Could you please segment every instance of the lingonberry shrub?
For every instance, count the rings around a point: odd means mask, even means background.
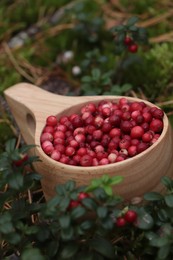
[[[101,259],[127,259],[129,256],[133,259],[169,259],[173,259],[173,251],[172,253],[173,242],[172,238],[173,228],[172,220],[173,216],[173,180],[166,176],[161,179],[162,185],[164,185],[164,193],[150,192],[141,197],[136,197],[129,201],[125,200],[117,194],[113,194],[112,186],[117,185],[123,180],[121,176],[110,177],[104,174],[101,178],[93,179],[89,185],[77,187],[74,181],[70,180],[63,184],[56,186],[56,195],[47,202],[43,199],[43,195],[39,185],[40,175],[33,170],[33,164],[40,159],[27,153],[32,146],[23,146],[16,148],[16,140],[11,140],[7,142],[5,151],[1,154],[0,159],[1,170],[0,171],[0,235],[1,239],[0,250],[0,259],[32,259],[33,256],[38,259],[91,259],[91,257]],[[28,159],[17,167],[13,162],[21,158],[21,154],[26,154]]]
[[[156,106],[150,107],[143,102],[139,101],[129,101],[126,97],[118,99],[118,102],[107,100],[103,100],[95,104],[91,102],[82,106],[78,114],[72,114],[58,118],[54,116],[49,116],[46,120],[46,124],[40,137],[41,146],[44,152],[53,159],[62,163],[77,166],[87,167],[94,166],[101,166],[113,163],[117,163],[135,156],[144,151],[157,141],[164,127],[163,122],[164,112]],[[53,127],[54,131],[50,131],[50,127]]]

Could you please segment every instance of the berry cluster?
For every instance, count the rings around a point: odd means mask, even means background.
[[[117,218],[116,221],[116,225],[119,227],[124,227],[127,223],[131,223],[131,224],[135,222],[137,218],[137,213],[133,210],[128,210],[124,215]]]
[[[82,200],[86,198],[89,198],[90,196],[88,193],[84,192],[80,192],[78,195],[78,196],[77,200],[71,200],[69,204],[68,209],[70,210],[77,207],[82,205]]]
[[[47,117],[45,126],[41,135],[40,140],[43,151],[53,159],[62,163],[77,166],[96,166],[109,164],[119,162],[136,155],[142,152],[151,146],[159,138],[163,128],[163,118],[164,114],[162,110],[156,107],[149,107],[143,102],[129,102],[126,98],[122,98],[117,102],[102,100],[97,105],[93,103],[88,103],[82,107],[79,114],[74,113],[68,116],[61,116],[58,121],[56,116],[52,116]]]
[[[127,47],[128,51],[132,53],[136,53],[138,50],[138,45],[134,42],[132,38],[128,36],[126,36],[124,42],[124,43]]]

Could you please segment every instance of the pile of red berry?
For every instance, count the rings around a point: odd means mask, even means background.
[[[83,106],[78,114],[74,113],[68,116],[61,116],[58,120],[57,117],[52,115],[47,117],[45,126],[41,135],[40,140],[43,151],[53,159],[59,162],[70,165],[79,166],[99,166],[119,162],[132,157],[144,151],[157,141],[163,129],[163,120],[164,112],[160,109],[156,107],[149,107],[143,102],[139,102],[135,101],[131,102],[124,98],[120,98],[117,104],[116,102],[103,100],[98,103],[99,104],[89,103]]]

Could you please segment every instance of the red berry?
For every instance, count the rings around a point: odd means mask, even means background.
[[[75,200],[71,200],[69,204],[68,209],[72,209],[77,207],[81,205],[81,203],[80,202]]]
[[[144,131],[142,127],[140,126],[134,126],[131,130],[131,131],[130,135],[132,139],[136,139],[137,138],[138,139],[142,137],[144,133]]]
[[[87,167],[92,165],[92,161],[93,159],[90,155],[86,154],[87,155],[83,155],[81,158],[80,163],[81,166]]]
[[[49,116],[48,118],[47,116],[46,123],[48,126],[55,126],[57,123],[58,122],[56,116]]]
[[[150,130],[151,130],[156,133],[160,133],[163,129],[163,122],[159,119],[153,119],[150,124]]]
[[[127,223],[124,217],[118,217],[116,220],[116,226],[120,227],[124,227],[126,224]]]
[[[131,37],[127,36],[126,36],[124,40],[124,44],[128,46],[129,45],[131,45],[133,41]]]
[[[16,167],[20,167],[22,164],[28,160],[28,155],[26,154],[20,154],[20,159],[18,160],[14,160],[13,163]]]
[[[78,195],[78,200],[80,201],[86,198],[89,198],[90,196],[88,193],[84,192],[80,192]]]
[[[129,52],[134,53],[136,53],[138,50],[138,45],[136,44],[132,44],[128,46],[128,48]]]
[[[134,223],[136,221],[137,217],[137,213],[133,210],[129,210],[125,213],[124,218],[128,223]]]

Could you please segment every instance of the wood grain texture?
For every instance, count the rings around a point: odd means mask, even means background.
[[[62,115],[67,115],[78,112],[82,106],[90,101],[97,102],[104,99],[117,101],[121,96],[92,96],[72,97],[53,94],[31,84],[25,83],[21,83],[8,88],[4,93],[7,101],[13,115],[19,127],[26,144],[34,144],[37,146],[32,150],[32,154],[39,156],[42,162],[38,162],[34,164],[35,169],[43,176],[41,183],[45,197],[48,201],[55,193],[55,186],[59,184],[64,183],[68,180],[75,180],[78,185],[85,185],[90,183],[91,179],[100,177],[104,174],[108,174],[111,176],[120,175],[124,177],[124,181],[120,184],[114,187],[114,192],[125,197],[127,200],[137,196],[142,196],[145,192],[152,191],[161,191],[162,189],[160,182],[161,177],[165,175],[173,177],[173,140],[172,131],[167,116],[164,114],[164,129],[158,141],[145,151],[134,157],[118,163],[94,167],[83,167],[66,165],[55,161],[45,154],[40,146],[40,135],[45,125],[46,117],[50,115],[56,115],[58,118]],[[135,101],[143,101],[136,98],[127,97],[128,100]],[[144,101],[150,106],[154,106],[152,103]]]

